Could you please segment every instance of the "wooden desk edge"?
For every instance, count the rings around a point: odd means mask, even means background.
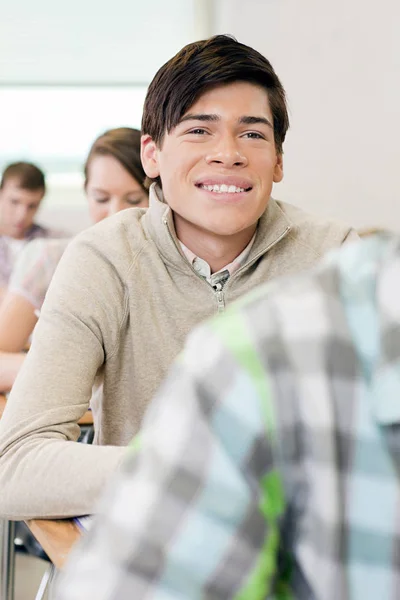
[[[67,558],[73,546],[79,539],[81,535],[81,531],[72,519],[54,520],[33,519],[25,522],[33,534],[57,569],[62,569]]]

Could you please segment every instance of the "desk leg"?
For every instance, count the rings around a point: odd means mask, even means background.
[[[46,571],[42,579],[40,584],[39,589],[36,595],[35,600],[43,600],[45,592],[48,588],[49,591],[49,598],[53,597],[52,596],[52,589],[51,587],[54,579],[55,573],[55,567],[52,563]]]
[[[15,521],[0,521],[0,529],[1,533],[0,537],[1,549],[0,578],[0,600],[14,600],[14,588],[15,552],[14,548],[15,526]]]

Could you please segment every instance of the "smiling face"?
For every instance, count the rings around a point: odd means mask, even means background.
[[[89,206],[89,210],[92,221],[96,223],[107,217],[127,208],[136,207],[144,207],[148,206],[148,196],[142,187],[122,165],[118,160],[111,156],[107,155],[98,155],[93,157],[88,168],[88,178],[86,186],[86,190]]]
[[[274,141],[273,120],[266,90],[256,85],[245,82],[236,82],[214,88],[206,92],[193,104],[174,129],[165,134],[160,148],[146,134],[142,139],[142,162],[147,175],[152,178],[160,176],[165,199],[173,211],[176,231],[180,240],[185,244],[192,235],[208,233],[218,236],[232,236],[248,230],[251,238],[258,220],[267,207],[273,184],[282,180],[282,156],[277,154]]]

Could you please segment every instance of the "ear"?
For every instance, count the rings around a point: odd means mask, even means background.
[[[276,184],[282,181],[283,177],[283,156],[280,152],[277,156],[277,160],[274,171],[273,180]]]
[[[158,149],[156,144],[153,140],[150,135],[146,134],[141,136],[141,159],[144,170],[146,174],[149,178],[154,179],[160,175],[158,163]]]

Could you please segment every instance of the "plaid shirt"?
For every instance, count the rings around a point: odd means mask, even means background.
[[[361,600],[392,599],[400,597],[400,481],[400,239],[383,237],[345,247],[312,273],[268,284],[235,305],[222,316],[200,327],[190,336],[184,352],[160,390],[147,415],[140,438],[102,500],[99,516],[72,558],[59,591],[58,600],[154,598],[162,600],[238,599]]]

